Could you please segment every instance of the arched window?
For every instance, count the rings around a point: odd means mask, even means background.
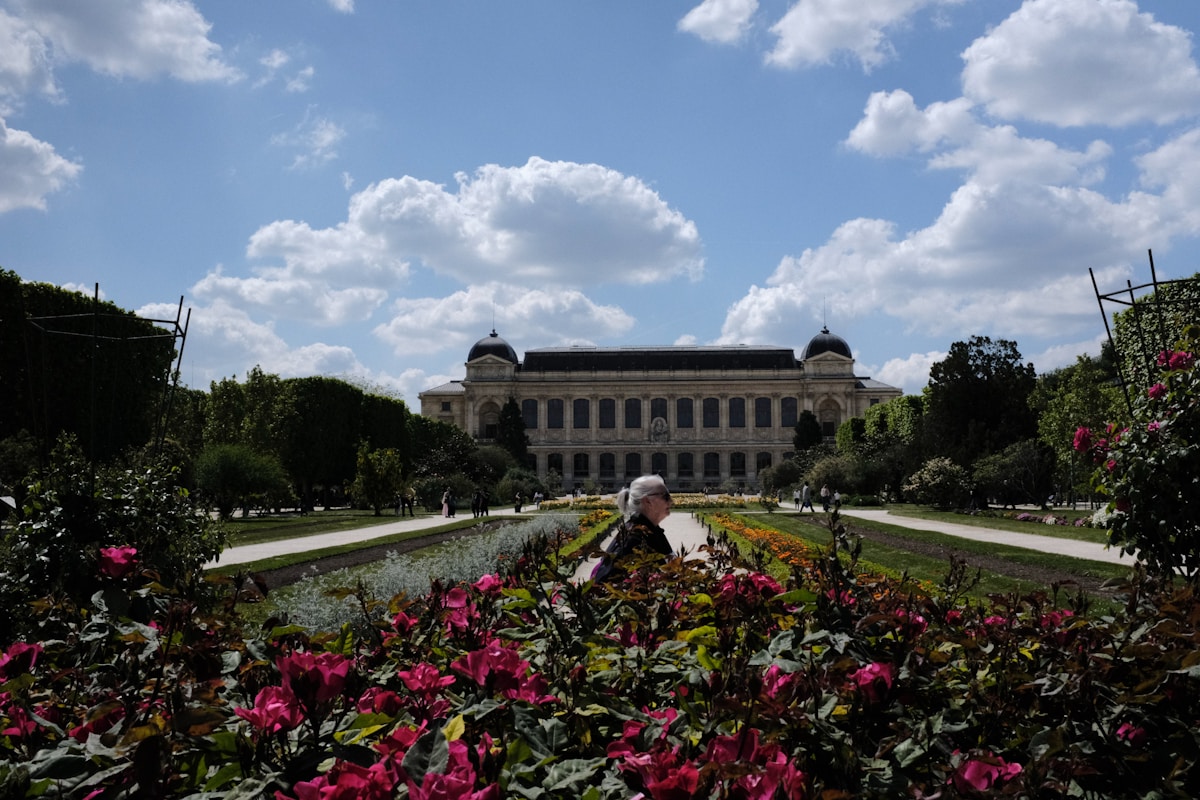
[[[653,398],[651,401],[651,420],[658,418],[667,419],[667,414],[668,406],[666,398]]]
[[[708,480],[720,478],[720,457],[718,453],[714,452],[706,452],[703,457],[704,478]]]
[[[667,455],[662,452],[657,452],[652,454],[651,459],[651,472],[665,477],[667,473]]]
[[[831,399],[827,399],[820,404],[817,415],[821,424],[822,434],[826,439],[833,439],[836,435],[837,428],[841,423],[841,409],[837,402]]]
[[[612,453],[601,453],[599,457],[599,478],[611,480],[615,478],[615,455]]]
[[[625,454],[625,477],[627,481],[640,476],[642,473],[642,463],[641,454],[630,452]]]
[[[599,400],[598,417],[598,427],[604,429],[611,429],[616,427],[616,401],[612,398],[603,398]]]
[[[479,426],[477,434],[479,438],[493,440],[495,439],[497,435],[500,410],[499,406],[493,402],[487,402],[479,407],[477,411]]]
[[[742,452],[734,452],[730,454],[730,477],[743,478],[746,476],[746,455]]]
[[[796,397],[785,397],[781,399],[780,414],[780,426],[783,428],[794,428],[798,421],[798,401]]]
[[[744,428],[746,425],[746,417],[745,398],[741,397],[734,397],[729,399],[729,427],[734,428]]]
[[[564,412],[564,400],[556,398],[547,400],[547,428],[552,429],[559,429],[563,428]]]
[[[562,453],[551,453],[547,455],[547,470],[557,472],[560,477],[563,473],[563,467],[564,461]]]
[[[771,399],[768,397],[757,397],[754,402],[755,418],[755,425],[760,428],[772,426],[772,418]]]
[[[714,397],[703,398],[702,405],[703,428],[716,428],[720,426],[719,399]]]
[[[694,455],[691,453],[679,453],[677,457],[678,468],[677,473],[680,478],[692,478],[694,475]]]
[[[575,453],[573,457],[573,474],[576,479],[588,477],[590,473],[589,468],[589,455],[586,453]]]
[[[769,452],[758,452],[756,455],[756,473],[760,473],[764,470],[772,466],[772,454]]]
[[[689,397],[685,397],[676,399],[676,427],[681,428],[690,428],[694,427],[693,412],[693,399]]]
[[[639,398],[626,398],[624,406],[624,427],[628,429],[640,429],[642,426],[642,400]]]
[[[527,430],[536,430],[538,427],[538,401],[535,399],[523,399],[521,406],[523,423]]]
[[[590,428],[590,401],[586,398],[578,398],[573,401],[573,428],[578,429],[585,429]]]

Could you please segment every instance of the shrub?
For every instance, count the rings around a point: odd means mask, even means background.
[[[966,470],[945,457],[938,457],[929,460],[904,483],[903,490],[907,499],[915,503],[943,508],[950,508],[962,505],[969,493],[970,488]]]

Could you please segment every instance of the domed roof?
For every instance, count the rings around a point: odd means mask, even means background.
[[[845,340],[838,336],[830,333],[826,325],[820,333],[812,338],[806,348],[802,357],[805,360],[827,352],[832,352],[847,358],[853,358],[849,345]]]
[[[486,355],[494,355],[514,364],[518,363],[516,352],[509,343],[499,336],[493,328],[491,334],[478,341],[470,350],[467,361],[470,362]]]

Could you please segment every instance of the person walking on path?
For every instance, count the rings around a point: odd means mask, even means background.
[[[820,493],[824,511],[828,513],[830,504],[830,491],[827,484],[822,486]]]
[[[412,486],[408,486],[400,494],[401,509],[400,516],[404,517],[404,511],[407,510],[409,516],[415,518],[415,512],[414,508],[415,500],[415,491]]]
[[[811,498],[811,490],[807,482],[805,482],[801,490],[801,503],[799,509],[802,512],[806,506],[811,512],[815,513]]]
[[[447,486],[444,491],[442,498],[442,516],[448,518],[450,515],[450,509],[451,495],[449,487]]]
[[[801,493],[799,488],[794,488],[793,492],[793,496],[794,506],[796,510],[800,510],[801,506]]]
[[[604,559],[597,564],[591,576],[594,581],[609,580],[622,577],[625,573],[620,562],[626,557],[636,552],[657,553],[665,560],[674,557],[674,551],[660,524],[670,515],[673,499],[660,475],[644,475],[631,482],[629,487],[619,492],[616,499],[617,507],[623,518],[621,526]]]

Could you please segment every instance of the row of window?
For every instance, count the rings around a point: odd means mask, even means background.
[[[624,476],[629,479],[647,473],[669,474],[668,454],[660,452],[651,453],[649,470],[644,470],[642,454],[632,452],[624,454]],[[697,477],[697,454],[684,452],[675,454],[675,474],[680,478]],[[720,453],[708,452],[702,454],[699,460],[704,479],[716,479],[721,477]],[[600,453],[598,459],[597,477],[601,479],[613,479],[617,478],[615,453]],[[572,455],[573,478],[592,477],[592,465],[589,453],[576,453]],[[729,477],[745,477],[747,473],[747,453],[733,451],[729,456]],[[547,469],[564,475],[564,455],[560,453],[547,454]],[[772,466],[772,453],[760,452],[755,455],[756,473]]]
[[[676,398],[674,405],[674,419],[668,423],[674,428],[696,428],[696,402],[693,397]],[[592,426],[592,400],[585,398],[571,400],[571,428],[589,430]],[[719,398],[710,397],[700,400],[700,426],[707,428],[721,428],[721,402]],[[641,398],[628,398],[623,401],[623,427],[627,429],[642,429],[644,402]],[[600,429],[617,427],[617,400],[604,397],[597,402],[597,424]],[[747,400],[743,397],[732,397],[727,400],[728,427],[741,428],[747,425]],[[565,401],[560,399],[546,400],[545,417],[545,429],[564,428]],[[760,428],[773,426],[772,398],[758,397],[753,400],[754,425]],[[785,397],[780,399],[779,426],[786,428],[795,427],[798,417],[798,398]],[[520,405],[526,430],[534,430],[540,428],[539,400],[526,398]],[[654,398],[649,401],[649,420],[659,418],[668,419],[669,401],[665,398]]]

